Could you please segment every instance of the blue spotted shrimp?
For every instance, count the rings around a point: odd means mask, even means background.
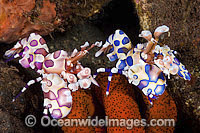
[[[166,75],[170,79],[170,74],[174,75],[178,74],[178,75],[186,80],[190,80],[190,73],[186,70],[184,65],[175,57],[176,51],[172,50],[166,45],[162,46],[158,45],[159,38],[161,34],[169,32],[169,27],[163,25],[156,28],[154,32],[154,39],[151,32],[147,30],[143,31],[139,35],[139,37],[142,37],[148,41],[145,43],[137,44],[134,49],[130,40],[126,34],[121,30],[116,30],[115,33],[110,35],[100,50],[96,52],[95,57],[100,56],[103,52],[108,51],[107,57],[111,62],[117,60],[116,66],[111,69],[101,68],[97,69],[97,73],[94,75],[94,79],[98,73],[103,72],[109,72],[107,90],[105,95],[109,95],[109,88],[113,73],[118,73],[126,76],[129,82],[130,83],[138,87],[148,98],[151,104],[153,104],[151,99],[157,99],[157,97],[163,94],[167,85],[166,82]]]

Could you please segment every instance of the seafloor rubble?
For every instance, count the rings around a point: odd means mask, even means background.
[[[156,105],[152,108],[147,107],[148,100],[140,94],[137,89],[129,85],[120,86],[122,91],[112,89],[114,92],[110,94],[113,99],[108,97],[106,98],[104,93],[106,84],[107,76],[104,78],[101,74],[97,77],[102,84],[100,89],[95,87],[95,93],[81,90],[72,96],[76,99],[73,106],[81,109],[88,109],[84,112],[71,112],[70,117],[81,117],[85,115],[103,116],[108,115],[113,116],[110,112],[112,105],[106,102],[114,103],[119,106],[126,101],[121,100],[121,102],[114,100],[117,96],[131,100],[129,105],[135,109],[136,113],[127,106],[123,105],[124,109],[131,113],[122,115],[126,118],[128,114],[138,118],[147,118],[148,120],[153,117],[162,118],[170,116],[177,119],[175,131],[196,131],[199,129],[200,117],[200,105],[199,101],[200,97],[200,74],[199,70],[200,66],[199,55],[200,57],[199,15],[200,3],[197,1],[180,0],[160,1],[134,0],[113,0],[102,8],[103,3],[100,4],[96,1],[89,2],[88,0],[83,1],[73,0],[73,6],[68,3],[72,1],[65,1],[64,4],[56,0],[43,0],[42,2],[36,1],[30,1],[18,3],[15,0],[11,1],[5,0],[0,2],[0,42],[11,43],[28,34],[34,30],[41,34],[45,35],[56,29],[56,31],[68,31],[63,33],[55,32],[45,38],[52,52],[61,48],[71,52],[73,48],[78,48],[86,41],[94,42],[97,40],[105,40],[108,35],[118,28],[124,30],[130,38],[135,46],[138,41],[138,35],[139,31],[147,29],[151,31],[160,25],[164,24],[170,27],[170,37],[160,42],[162,44],[167,44],[171,48],[178,52],[178,57],[192,75],[192,80],[188,82],[180,79],[176,76],[172,76],[168,83],[167,89],[158,102],[154,101]],[[2,132],[42,132],[46,131],[53,132],[62,132],[60,128],[56,127],[51,127],[45,128],[38,124],[32,128],[28,128],[24,123],[25,117],[29,114],[34,114],[39,120],[42,116],[42,106],[43,98],[40,84],[36,84],[32,86],[14,103],[11,102],[13,97],[17,95],[20,90],[25,84],[29,80],[37,76],[34,72],[29,69],[24,69],[18,64],[18,60],[14,60],[7,64],[2,61],[0,63],[0,70],[1,74],[0,83],[0,128]],[[111,67],[115,65],[109,62],[105,57],[94,58],[95,49],[89,56],[82,60],[82,64],[94,68],[93,73],[96,68],[103,67]],[[104,132],[107,131],[127,130],[116,128],[89,128],[73,127],[69,128],[63,127],[62,130],[67,131],[76,131],[80,130],[93,132],[98,131]],[[161,128],[157,127],[153,128],[149,127],[144,129],[140,128],[136,130],[154,131],[156,130],[163,131],[171,131],[175,129]],[[5,51],[15,44],[7,45],[2,43],[0,53],[1,60]],[[7,13],[5,9],[10,3],[15,7],[17,14],[14,12]],[[47,23],[38,26],[39,21],[38,16],[41,16]],[[48,16],[42,15],[42,9],[45,12],[51,13]],[[21,11],[18,7],[24,8],[25,15],[22,11],[22,16],[20,16]],[[116,78],[122,78],[126,82],[122,77],[116,74]],[[78,106],[85,101],[86,105]],[[81,24],[77,23],[80,21],[84,23]],[[51,7],[49,11],[46,7]],[[125,113],[120,110],[115,111]],[[52,7],[56,6],[55,11]],[[128,92],[129,87],[132,91]]]

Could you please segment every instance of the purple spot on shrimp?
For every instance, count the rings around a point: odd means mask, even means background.
[[[45,84],[49,87],[53,86],[52,85],[52,82],[49,80],[47,80],[47,84]]]
[[[48,104],[47,107],[50,108],[53,106],[50,104]]]
[[[54,52],[54,56],[53,54],[54,59],[56,59],[60,56],[61,52],[61,50]]]
[[[28,60],[30,64],[33,60],[33,55],[31,54],[29,54],[30,58],[29,56]]]
[[[30,65],[27,59],[25,58],[23,58],[19,60],[19,63],[25,68],[31,67],[30,66]]]
[[[57,100],[60,107],[65,106],[69,108],[71,108],[72,104],[72,98],[70,90],[66,88],[62,88],[59,90],[58,90],[57,94],[58,92],[58,96]]]
[[[19,55],[22,56],[23,54],[23,52],[20,52]]]
[[[43,54],[41,55],[45,56],[49,53],[43,48],[41,48],[37,49],[34,53],[35,54]]]
[[[156,90],[154,90],[156,95],[162,95],[164,93],[165,89],[165,84],[161,85],[157,85],[155,89]]]
[[[50,92],[45,93],[47,92],[43,92],[44,96],[44,98],[46,98],[50,100],[56,100],[56,97],[54,93],[50,90],[48,91]]]
[[[36,62],[34,63],[37,69],[41,70],[42,68],[42,64],[44,64],[40,62]]]
[[[24,49],[24,52],[28,51],[29,49],[27,45]]]
[[[27,45],[24,49],[24,51],[22,53],[22,57],[24,57],[27,50],[28,52],[29,48]]]
[[[32,40],[30,43],[31,47],[32,45],[33,47],[38,45],[38,42],[36,40]]]
[[[138,86],[138,89],[139,87],[142,91],[143,88],[148,86],[149,85],[149,81],[147,80],[141,80]]]
[[[69,108],[71,108],[72,107],[72,103],[67,103],[65,106]]]
[[[49,67],[53,67],[54,66],[54,62],[51,60],[46,60],[44,63],[47,68]]]
[[[54,109],[52,112],[51,116],[56,119],[58,119],[62,117],[62,113],[61,113],[60,109]]]
[[[42,38],[40,38],[39,41],[41,44],[41,45],[46,44],[46,41]]]

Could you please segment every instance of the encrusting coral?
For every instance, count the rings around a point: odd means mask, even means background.
[[[4,42],[9,43],[13,42],[19,39],[27,36],[32,32],[36,32],[42,35],[45,35],[54,30],[53,25],[55,24],[51,23],[55,21],[56,13],[55,9],[56,5],[48,0],[44,0],[42,4],[43,4],[43,7],[37,7],[37,9],[34,8],[36,8],[36,4],[35,0],[15,0],[11,1],[1,0],[0,3],[0,42]]]
[[[70,0],[55,0],[57,1],[51,0],[0,0],[0,43],[12,43],[22,38],[27,37],[30,33],[34,32],[43,35],[49,35],[52,31],[57,30],[62,32],[66,30],[66,26],[70,27],[72,25],[81,22],[82,18],[87,18],[99,12],[103,5],[110,1],[110,0],[81,0],[78,1],[74,0],[68,1]]]

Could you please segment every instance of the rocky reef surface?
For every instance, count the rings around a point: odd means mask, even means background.
[[[200,101],[199,103],[200,95],[200,70],[199,72],[200,64],[200,37],[199,33],[200,25],[199,26],[200,20],[200,1],[196,0],[195,1],[183,0],[155,1],[139,0],[135,0],[138,15],[140,19],[140,25],[142,29],[154,29],[159,25],[164,24],[170,26],[170,37],[162,41],[162,43],[167,45],[178,52],[177,58],[184,64],[189,71],[191,73],[192,77],[191,81],[187,82],[184,81],[175,76],[171,77],[172,79],[169,80],[167,90],[171,96],[173,96],[178,107],[178,114],[183,114],[179,116],[185,121],[181,124],[181,122],[178,122],[177,127],[182,128],[183,125],[187,127],[189,125],[193,127],[194,129],[198,128],[200,121]]]
[[[80,18],[84,19],[89,17],[98,12],[102,6],[110,0],[104,0],[100,1],[96,0],[69,0],[71,1],[65,0],[28,0],[1,0],[0,3],[0,42],[7,43],[11,43],[23,38],[29,35],[30,33],[35,32],[41,35],[47,35],[55,30],[62,32],[66,29],[63,28],[64,25],[70,25],[79,22]]]

